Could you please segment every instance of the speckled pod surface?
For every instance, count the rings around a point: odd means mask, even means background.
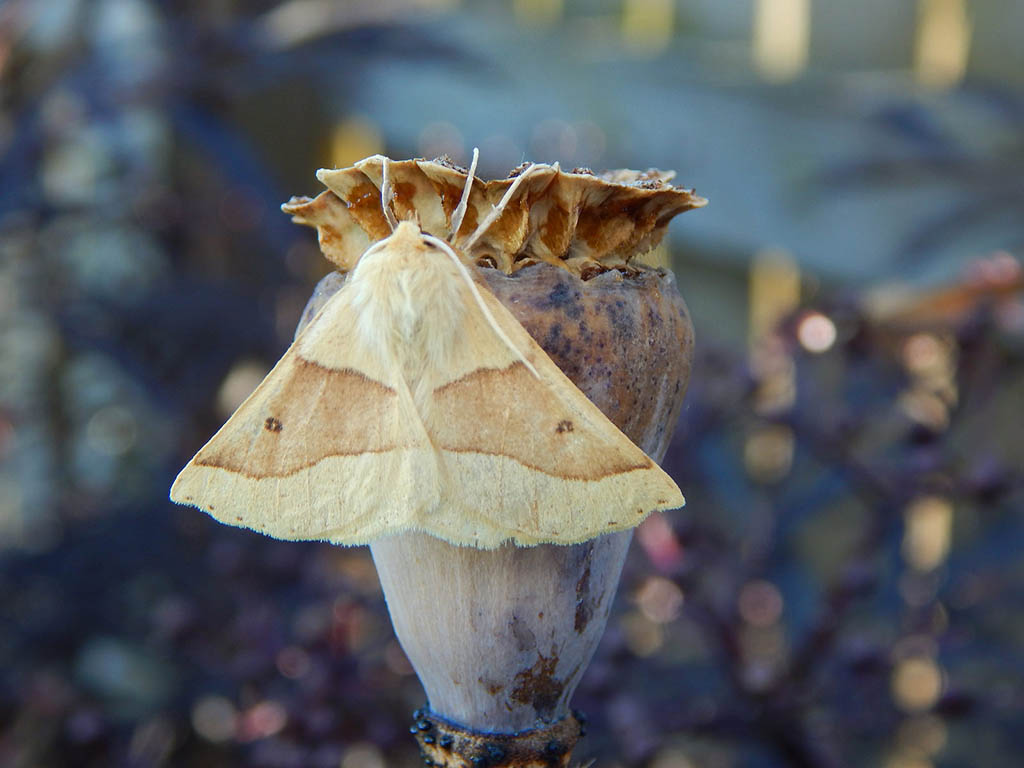
[[[619,171],[604,175],[564,174],[556,168],[527,187],[515,221],[471,255],[488,287],[577,386],[636,444],[658,462],[665,454],[689,380],[694,337],[689,315],[670,272],[642,266],[636,257],[657,242],[671,216],[704,203],[689,192],[667,185],[668,174]],[[570,700],[603,632],[632,532],[627,530],[570,546],[503,547],[488,551],[456,546],[424,534],[408,533],[377,541],[371,547],[395,630],[426,691],[431,711],[445,720],[481,734],[518,734],[523,741],[570,718]],[[344,270],[352,267],[359,251],[381,235],[378,165],[366,160],[361,167],[319,174],[331,190],[314,200],[294,200],[284,207],[300,222],[317,226],[324,253]],[[417,211],[424,230],[446,237],[455,191],[437,193],[436,175],[461,192],[460,173],[446,164],[405,161],[394,171],[396,211],[401,218],[404,204]],[[301,328],[345,280],[335,272],[320,282],[304,314]],[[481,184],[478,217],[508,188],[508,181]],[[473,764],[468,753],[450,761],[449,765]],[[555,764],[566,765],[571,742]],[[496,761],[493,766],[532,764]],[[551,213],[568,205],[572,214]],[[602,220],[608,228],[607,238],[600,234]]]

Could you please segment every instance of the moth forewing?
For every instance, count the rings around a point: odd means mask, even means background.
[[[488,478],[450,501],[504,529],[519,543],[575,543],[602,533],[634,527],[651,511],[683,506],[683,496],[671,478],[635,445],[569,380],[503,305],[486,289],[482,294],[491,315],[517,350],[504,349],[502,362],[479,369],[436,390],[428,427],[435,445],[443,449],[452,473],[467,478]],[[481,314],[467,301],[464,346],[487,348],[492,356],[500,348]],[[518,357],[531,361],[535,370],[527,370]]]
[[[359,544],[402,531],[421,530],[455,544],[491,548],[511,539],[519,544],[572,543],[636,525],[651,511],[682,506],[683,498],[670,478],[603,415],[559,369],[506,308],[468,270],[448,244],[423,235],[416,226],[403,221],[392,235],[368,250],[346,281],[253,393],[181,473],[172,488],[172,500],[200,507],[224,523],[245,526],[284,539],[322,539],[341,544]]]

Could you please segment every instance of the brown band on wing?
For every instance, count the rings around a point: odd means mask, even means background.
[[[519,361],[505,368],[481,368],[436,389],[426,421],[427,429],[435,446],[445,451],[505,456],[523,465],[556,477],[579,480],[596,480],[607,476],[653,467],[650,459],[618,434],[615,426],[583,419],[550,390],[561,383],[544,384]]]
[[[296,355],[291,369],[282,373],[281,385],[274,387],[265,382],[266,394],[261,398],[259,389],[233,416],[234,428],[222,430],[195,458],[195,464],[222,468],[253,478],[287,476],[318,463],[328,456],[345,456],[389,451],[401,447],[394,390],[352,369],[329,369]]]

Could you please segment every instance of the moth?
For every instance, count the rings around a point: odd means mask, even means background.
[[[387,162],[383,163],[382,206],[393,233],[365,250],[340,290],[329,299],[262,382],[179,474],[169,494],[174,502],[198,507],[223,523],[249,528],[277,538],[357,545],[405,531],[422,531],[454,544],[489,549],[510,541],[523,547],[543,543],[571,544],[637,525],[652,511],[681,507],[685,500],[673,480],[589,401],[495,297],[451,243],[423,232],[413,220],[398,221],[389,204],[392,197]],[[497,220],[528,168],[464,244],[465,250]],[[458,232],[474,178],[476,154],[462,196],[452,216],[452,233]]]

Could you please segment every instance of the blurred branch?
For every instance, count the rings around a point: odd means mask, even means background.
[[[909,150],[890,157],[880,156],[841,161],[817,174],[814,180],[815,187],[824,191],[890,188],[896,185],[919,187],[940,183],[960,193],[961,198],[914,225],[895,255],[898,260],[921,260],[950,239],[978,230],[994,220],[1021,221],[1016,214],[1024,204],[1024,144],[1019,138],[1024,127],[1024,104],[1017,95],[1006,92],[977,91],[970,109],[987,112],[1001,123],[998,129],[984,136],[952,133],[939,125],[939,119],[922,106],[914,104],[888,105],[879,110],[873,118],[884,133],[905,140]],[[982,144],[993,133],[1013,137],[992,146]],[[1024,244],[1024,227],[1017,230],[1017,244]]]

